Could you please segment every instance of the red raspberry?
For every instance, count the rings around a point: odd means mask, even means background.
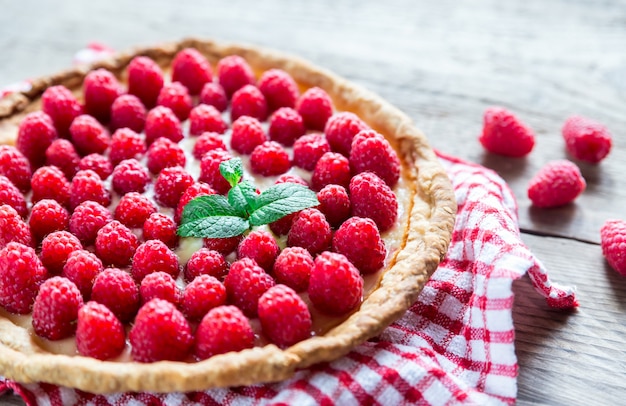
[[[110,71],[102,68],[89,72],[85,77],[83,84],[83,88],[85,107],[85,111],[103,123],[109,122],[111,114],[111,107],[113,103],[124,91],[117,79]]]
[[[530,153],[534,146],[535,142],[534,132],[517,118],[512,112],[500,107],[490,107],[485,112],[483,117],[484,123],[482,133],[479,138],[480,142],[486,150],[492,153],[513,157],[522,157]]]
[[[57,231],[47,235],[42,241],[41,248],[40,257],[43,264],[51,274],[59,274],[61,273],[69,255],[76,250],[82,250],[83,246],[78,238],[69,232],[65,231]]]
[[[47,234],[57,231],[67,230],[69,227],[69,222],[70,216],[67,210],[56,201],[51,199],[45,199],[37,202],[32,208],[29,220],[29,225],[32,235],[37,241],[41,241]]]
[[[144,129],[147,145],[151,145],[155,140],[161,137],[165,137],[175,142],[181,141],[184,137],[181,123],[172,110],[164,106],[157,106],[148,112]]]
[[[270,139],[286,146],[292,146],[296,140],[305,134],[306,130],[302,118],[297,111],[292,108],[286,107],[281,107],[273,113],[269,120],[269,127],[268,131]]]
[[[213,106],[214,107],[221,112],[225,111],[228,106],[228,98],[224,90],[220,84],[213,82],[209,82],[204,85],[201,92],[200,97],[200,103]]]
[[[0,251],[0,305],[6,310],[11,313],[20,314],[27,314],[31,312],[36,296],[40,286],[47,277],[47,272],[33,248],[15,241],[1,246],[3,247]],[[0,226],[2,223],[2,208],[6,206],[0,206]]]
[[[45,113],[52,119],[58,135],[63,137],[67,136],[70,126],[75,118],[83,114],[83,108],[71,91],[62,85],[55,85],[47,88],[41,96],[42,110]]]
[[[30,181],[32,174],[30,163],[26,157],[15,147],[6,145],[0,145],[0,175],[6,176],[11,182],[23,192],[30,190]]]
[[[301,211],[294,220],[288,234],[287,243],[288,246],[297,246],[305,248],[314,256],[330,247],[332,235],[330,226],[323,214],[318,210],[314,208],[310,208]]]
[[[226,290],[224,286],[219,280],[212,276],[206,275],[200,275],[187,285],[184,290],[181,306],[184,314],[191,320],[201,320],[208,311],[218,306],[226,304]]]
[[[120,162],[114,169],[112,175],[112,186],[115,191],[121,195],[132,192],[143,193],[146,189],[147,184],[150,182],[150,176],[148,170],[135,159],[128,159]]]
[[[235,305],[239,308],[249,317],[257,317],[258,301],[262,294],[275,284],[273,278],[262,269],[253,259],[248,258],[244,258],[236,261],[231,264],[230,270],[225,279],[224,282],[228,296],[229,302]]]
[[[192,281],[200,275],[209,275],[221,280],[225,277],[228,272],[229,267],[228,263],[220,252],[206,248],[201,248],[193,253],[185,266],[184,271],[185,280],[188,282]]]
[[[167,138],[159,138],[149,147],[147,154],[147,166],[150,172],[154,174],[158,174],[165,168],[179,166],[184,167],[186,163],[186,158],[183,149],[177,144]]]
[[[206,132],[212,132],[220,134],[225,133],[228,127],[221,114],[216,108],[210,105],[200,104],[192,109],[189,115],[190,128],[189,131],[190,135],[200,135]]]
[[[206,183],[218,193],[225,194],[230,190],[230,184],[222,176],[219,169],[220,164],[225,161],[232,159],[232,155],[226,150],[217,149],[208,152],[203,156],[200,162],[200,172],[199,181]]]
[[[626,276],[626,223],[624,220],[612,219],[608,219],[603,225],[600,230],[602,252],[607,261],[612,268],[623,276]]]
[[[320,133],[311,133],[298,138],[293,145],[293,159],[294,165],[299,167],[308,171],[313,171],[320,158],[326,153],[330,152],[330,146],[324,135]]]
[[[350,218],[351,208],[350,199],[346,190],[343,186],[331,184],[324,186],[317,194],[317,197],[320,204],[318,208],[325,216],[330,225],[334,228],[339,227],[349,216]]]
[[[141,303],[146,303],[155,298],[165,300],[177,306],[179,305],[182,296],[182,292],[170,274],[160,271],[147,274],[141,282],[139,290],[140,290]]]
[[[237,249],[237,259],[248,258],[252,259],[267,272],[271,272],[275,261],[280,251],[280,249],[276,241],[272,235],[265,231],[256,230],[251,232],[242,240]]]
[[[269,224],[270,230],[276,235],[280,236],[287,235],[292,225],[294,220],[299,212],[295,212],[285,216]]]
[[[226,256],[234,252],[243,238],[243,235],[236,236],[227,238],[207,238],[203,239],[203,246],[208,249],[217,251],[223,255]]]
[[[215,194],[216,192],[208,184],[201,182],[195,183],[185,190],[178,203],[174,217],[174,221],[179,224],[181,220],[184,208],[190,201],[199,196]]]
[[[598,163],[606,157],[610,151],[612,146],[612,136],[608,129],[600,123],[585,117],[577,116],[571,116],[566,120],[562,129],[562,134],[566,144],[567,151],[575,158],[582,161],[594,164]]]
[[[315,264],[311,272],[308,291],[310,300],[317,309],[324,313],[332,315],[341,315],[349,312],[353,310],[360,304],[363,294],[363,280],[357,268],[344,256],[338,253],[324,252],[315,258]]]
[[[95,172],[91,170],[80,170],[71,181],[69,204],[70,209],[74,209],[81,203],[88,200],[96,202],[106,207],[111,203],[111,193],[106,189],[105,185],[99,175]]]
[[[298,292],[307,290],[311,271],[314,265],[313,259],[310,253],[305,249],[301,247],[287,247],[281,251],[276,259],[273,270],[277,283],[286,285]]]
[[[150,108],[155,105],[160,91],[164,83],[163,74],[161,68],[150,58],[143,56],[136,56],[129,64],[127,69],[128,79],[128,92],[133,95],[137,96],[146,107]]]
[[[134,279],[139,283],[143,280],[146,275],[156,272],[164,272],[170,275],[174,278],[177,278],[179,274],[179,263],[178,258],[174,252],[167,247],[167,245],[159,240],[148,240],[139,246],[133,256],[131,273]]]
[[[244,86],[236,91],[232,96],[231,103],[231,122],[242,116],[248,116],[253,117],[261,121],[265,121],[268,114],[268,108],[265,98],[261,92],[256,86],[250,84]]]
[[[198,51],[192,48],[186,48],[177,53],[172,62],[172,81],[181,83],[187,88],[190,94],[195,95],[199,94],[205,83],[213,81],[212,73],[212,69],[206,58]]]
[[[374,174],[370,172],[363,172],[353,177],[349,185],[349,192],[353,216],[371,218],[375,222],[381,233],[390,229],[395,223],[398,213],[398,203],[395,194],[384,181]]]
[[[102,360],[106,360],[118,356],[125,349],[125,333],[123,325],[113,312],[103,305],[93,301],[87,303],[79,309],[78,314],[76,332],[76,342],[78,354]]]
[[[342,224],[334,234],[332,244],[333,251],[343,255],[364,274],[376,272],[383,267],[387,252],[386,248],[375,223],[372,219],[359,217],[351,217]]]
[[[139,289],[132,277],[128,272],[115,268],[107,268],[95,277],[92,288],[91,299],[105,306],[109,309],[119,318],[121,322],[127,322],[133,319],[139,308],[140,302]]]
[[[333,104],[331,99],[327,93],[322,88],[314,87],[309,89],[303,94],[300,97],[297,102],[296,109],[303,119],[305,126],[312,130],[323,131],[328,120],[333,115]]]
[[[143,136],[128,128],[123,128],[115,131],[111,139],[109,155],[110,160],[114,166],[126,159],[141,159],[146,152],[147,148]]]
[[[221,354],[233,351],[240,351],[254,346],[254,332],[249,321],[243,313],[236,306],[219,306],[211,310],[204,316],[197,329],[194,350],[195,357],[200,360],[209,358],[215,355]]]
[[[87,200],[81,203],[76,207],[70,217],[69,226],[70,231],[79,238],[84,245],[90,245],[95,241],[98,231],[105,225],[113,220],[112,216],[108,209],[96,202]]]
[[[235,121],[232,125],[231,144],[231,148],[240,153],[246,155],[252,153],[255,147],[268,140],[268,138],[260,122],[255,118],[248,116],[242,116]]]
[[[0,205],[6,204],[14,208],[22,218],[26,217],[28,213],[26,202],[24,196],[20,191],[7,177],[0,175]]]
[[[263,176],[274,176],[282,174],[288,171],[291,166],[289,155],[279,143],[272,141],[267,141],[255,147],[251,155],[250,160],[252,171]]]
[[[113,171],[113,165],[110,160],[106,156],[99,154],[89,154],[81,159],[77,168],[82,171],[87,170],[91,170],[98,174],[99,177],[103,180],[107,179],[111,175]]]
[[[336,152],[327,152],[318,160],[313,171],[311,182],[312,189],[316,191],[320,190],[325,186],[331,184],[336,184],[344,187],[348,187],[351,177],[350,164],[348,158]]]
[[[359,173],[368,171],[376,174],[382,179],[392,188],[396,185],[400,176],[400,161],[398,156],[389,143],[382,135],[372,130],[363,130],[354,137],[352,144],[352,148],[349,156],[350,164],[353,173]]]
[[[576,199],[586,188],[586,183],[578,167],[572,162],[565,160],[556,160],[548,163],[530,180],[527,191],[529,198],[536,207],[545,208],[551,208],[565,205]]]
[[[312,333],[312,322],[311,315],[307,306],[303,300],[294,290],[287,286],[283,285],[276,285],[265,292],[259,300],[258,307],[259,318],[263,329],[263,333],[275,344],[282,348],[288,347],[310,337]]]
[[[13,241],[30,246],[34,245],[30,229],[28,225],[23,220],[14,208],[11,206],[5,204],[0,206],[0,248],[5,247],[8,243]]]
[[[287,107],[291,108],[295,107],[299,94],[298,86],[291,76],[286,72],[280,69],[271,69],[264,72],[259,79],[258,83],[258,87],[265,97],[270,111],[273,111],[283,107]]]
[[[204,155],[208,152],[215,149],[221,149],[225,150],[227,149],[222,136],[220,134],[213,132],[205,132],[197,138],[196,142],[193,148],[193,154],[196,159],[201,160]]]
[[[347,157],[351,156],[350,155],[353,139],[355,135],[364,130],[368,130],[370,127],[355,114],[351,112],[339,112],[331,117],[326,124],[324,131],[326,139],[334,152],[338,152]]]
[[[120,267],[124,267],[130,264],[139,244],[137,237],[126,226],[115,220],[113,220],[102,227],[97,233],[95,241],[95,251],[105,265],[111,265]]]
[[[103,271],[104,269],[102,262],[95,254],[85,250],[77,250],[70,253],[63,268],[62,275],[74,283],[80,291],[84,299],[90,298],[94,281],[97,275]]]
[[[76,117],[69,128],[72,141],[78,152],[83,155],[94,153],[104,153],[111,143],[111,139],[108,132],[94,117],[87,115],[81,115]]]
[[[189,324],[183,315],[172,303],[159,299],[155,299],[143,305],[138,312],[133,325],[129,333],[131,348],[131,354],[134,361],[141,362],[152,362],[164,360],[181,361],[185,359],[191,350],[194,339]]]
[[[254,84],[255,80],[252,70],[246,61],[241,57],[237,55],[231,55],[223,58],[217,64],[216,69],[219,83],[223,88],[227,96],[229,97],[239,89],[248,84]]]
[[[173,219],[161,213],[152,213],[143,224],[143,240],[159,240],[165,243],[168,247],[173,248],[178,244],[177,225]]]
[[[27,158],[33,167],[40,167],[45,161],[45,151],[58,136],[52,120],[48,115],[41,111],[37,111],[28,114],[23,118],[19,125],[16,145],[17,149]]]
[[[193,106],[193,102],[187,88],[179,82],[174,82],[164,85],[160,91],[157,101],[157,105],[164,106],[170,108],[181,122],[186,120],[189,116],[189,114]]]
[[[56,166],[63,172],[67,179],[72,179],[79,169],[79,163],[81,159],[73,144],[68,139],[57,139],[52,142],[45,152],[46,158],[46,166]]]
[[[61,170],[54,166],[44,166],[36,170],[33,174],[31,181],[32,195],[31,200],[34,202],[44,199],[52,199],[58,201],[61,205],[65,205],[69,202],[71,194],[71,186],[67,179]]]
[[[72,336],[75,332],[79,308],[83,305],[83,299],[79,290],[73,282],[64,277],[56,276],[45,281],[41,286],[35,300],[33,307],[32,323],[35,333],[39,336],[51,340],[58,340]]]
[[[194,184],[194,178],[180,166],[176,166],[163,169],[160,173],[154,185],[155,199],[161,206],[176,208],[182,196],[187,189]]]
[[[112,131],[126,127],[138,133],[143,132],[145,124],[147,112],[146,108],[138,97],[131,94],[126,94],[116,98],[111,107],[111,117],[110,126]]]
[[[122,196],[115,210],[114,215],[115,219],[119,221],[127,227],[132,228],[141,228],[149,216],[158,211],[158,208],[150,199],[143,195],[135,192],[131,192]]]
[[[308,182],[301,177],[295,174],[291,173],[286,173],[282,175],[278,177],[278,178],[275,182],[275,184],[286,183],[293,183],[308,187],[310,187],[309,186]]]

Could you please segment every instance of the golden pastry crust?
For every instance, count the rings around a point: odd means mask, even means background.
[[[302,88],[319,86],[328,92],[338,110],[352,111],[388,139],[396,149],[403,163],[403,171],[409,180],[410,194],[408,221],[404,228],[403,243],[383,274],[378,287],[367,296],[359,309],[343,322],[322,336],[316,336],[283,350],[273,345],[219,355],[197,363],[171,362],[165,361],[148,364],[128,362],[122,368],[118,362],[102,361],[85,357],[51,354],[38,346],[25,328],[0,315],[0,375],[21,382],[46,382],[96,393],[108,393],[130,391],[175,392],[280,381],[289,378],[296,370],[341,357],[359,344],[376,335],[398,318],[412,305],[445,254],[451,237],[456,211],[456,204],[449,180],[425,137],[406,115],[376,95],[305,61],[273,51],[250,46],[226,44],[189,38],[180,42],[123,53],[88,67],[79,67],[33,81],[30,91],[12,95],[0,102],[0,143],[14,143],[19,122],[26,113],[39,108],[38,98],[48,86],[61,84],[78,92],[87,71],[104,66],[121,77],[126,66],[135,55],[148,55],[165,68],[179,50],[189,47],[197,48],[213,65],[222,57],[232,54],[242,55],[257,73],[272,68],[280,68],[290,73]]]

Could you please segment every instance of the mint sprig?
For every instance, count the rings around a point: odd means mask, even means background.
[[[234,158],[220,164],[220,173],[227,180],[231,187],[226,197],[218,194],[197,197],[189,202],[183,210],[181,224],[178,229],[178,235],[185,237],[214,238],[226,238],[239,235],[255,226],[268,224],[288,215],[319,204],[316,193],[305,186],[293,183],[284,183],[272,186],[258,195],[255,185],[248,181],[241,181],[243,174],[243,166],[240,158]]]

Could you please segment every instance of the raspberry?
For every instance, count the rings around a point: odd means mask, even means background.
[[[110,211],[97,202],[87,200],[81,203],[76,207],[70,217],[69,226],[70,232],[77,236],[84,245],[90,245],[95,241],[98,231],[105,225],[113,220]]]
[[[215,250],[225,256],[227,256],[236,250],[237,246],[241,241],[243,237],[242,235],[226,238],[207,238],[203,239],[203,246],[211,250]]]
[[[125,347],[125,333],[123,325],[113,312],[103,305],[93,301],[86,304],[78,310],[76,333],[76,342],[78,353],[81,355],[103,360],[109,359],[119,355]]]
[[[110,71],[101,68],[89,72],[85,77],[83,84],[84,99],[85,105],[85,111],[103,123],[109,122],[111,113],[111,107],[116,98],[125,92],[117,79]]]
[[[143,132],[145,124],[147,112],[146,108],[138,97],[131,94],[126,94],[116,98],[111,107],[111,115],[110,126],[112,131],[126,127],[138,133]]]
[[[273,278],[268,274],[251,258],[244,258],[236,261],[231,264],[230,270],[225,279],[224,282],[228,296],[229,302],[235,305],[239,308],[249,317],[257,317],[258,301],[262,294],[275,284]]]
[[[331,184],[324,186],[317,194],[317,197],[320,204],[318,208],[325,216],[330,225],[334,228],[339,227],[349,216],[350,218],[351,208],[350,199],[346,190],[343,186]]]
[[[82,245],[79,239],[68,231],[57,231],[47,235],[42,241],[41,248],[40,257],[43,264],[51,274],[59,274],[61,273],[69,255],[74,251],[83,249]]]
[[[566,120],[562,129],[562,134],[566,144],[567,151],[575,158],[582,161],[594,164],[598,163],[606,157],[610,151],[612,146],[612,136],[608,129],[600,123],[585,117],[577,116],[571,116]]]
[[[17,148],[29,161],[33,167],[38,167],[45,163],[45,151],[57,136],[57,131],[52,120],[48,115],[41,111],[37,111],[28,114],[23,118],[19,125],[16,143]]]
[[[259,79],[258,83],[258,87],[263,94],[266,100],[270,111],[273,111],[283,107],[287,107],[291,108],[295,107],[299,94],[298,86],[291,76],[286,72],[280,69],[271,69],[264,72]]]
[[[289,155],[279,143],[272,141],[267,141],[255,147],[251,155],[250,160],[252,171],[263,176],[274,176],[282,174],[288,171],[291,166]]]
[[[105,265],[111,265],[120,267],[124,267],[130,264],[139,244],[137,237],[125,226],[118,221],[113,220],[102,227],[97,233],[95,241],[95,251]]]
[[[353,216],[371,218],[376,224],[381,233],[391,228],[395,223],[398,213],[398,203],[395,194],[384,181],[374,174],[370,172],[363,172],[353,177],[349,185],[349,192]]]
[[[247,258],[251,258],[261,267],[267,272],[271,272],[275,261],[280,251],[280,249],[275,239],[269,232],[256,230],[251,232],[242,240],[237,249],[237,255],[238,259]]]
[[[71,181],[69,204],[70,209],[74,209],[81,203],[85,201],[90,200],[98,203],[105,207],[109,205],[111,201],[111,193],[106,188],[102,180],[98,174],[91,170],[80,170]]]
[[[179,82],[187,88],[190,94],[195,95],[199,94],[206,83],[213,81],[211,66],[205,57],[198,51],[192,48],[186,48],[177,53],[172,62],[172,82]]]
[[[249,321],[243,313],[236,306],[219,306],[211,310],[204,316],[197,329],[194,350],[195,357],[200,360],[209,358],[215,355],[221,354],[233,351],[240,351],[254,346],[254,333]]]
[[[58,135],[63,137],[67,136],[70,126],[75,118],[83,114],[83,108],[71,91],[62,85],[55,85],[47,88],[41,96],[42,110],[45,113],[52,119]]]
[[[20,191],[7,177],[0,175],[0,205],[6,204],[14,208],[22,218],[26,217],[28,213],[26,202],[24,196]]]
[[[268,114],[268,108],[265,98],[261,92],[256,86],[250,84],[244,86],[236,91],[232,96],[231,103],[231,122],[242,116],[248,116],[253,117],[261,121],[265,121]]]
[[[332,101],[327,93],[322,88],[314,87],[309,89],[301,95],[297,102],[296,109],[301,116],[306,127],[312,130],[323,131],[328,120],[333,115],[333,106]]]
[[[128,228],[141,228],[149,216],[158,211],[158,207],[148,198],[145,196],[135,192],[131,192],[122,196],[115,210],[114,215],[115,219],[119,221]]]
[[[184,274],[186,282],[191,282],[200,275],[209,275],[221,280],[225,277],[228,272],[229,267],[228,263],[220,252],[206,248],[201,248],[192,254],[184,268]]]
[[[83,155],[94,153],[104,153],[109,146],[111,142],[110,136],[107,131],[94,117],[87,115],[81,115],[76,117],[69,128],[70,135],[73,143],[78,152]]]
[[[186,120],[189,116],[189,114],[193,106],[193,102],[187,88],[179,82],[174,82],[164,85],[161,89],[157,101],[157,105],[164,106],[170,108],[181,122]]]
[[[137,96],[146,107],[150,108],[155,105],[160,91],[164,83],[163,74],[160,67],[150,58],[143,56],[136,56],[129,64],[127,69],[128,79],[128,92],[133,95]]]
[[[128,128],[123,128],[115,131],[111,139],[109,155],[110,160],[114,166],[126,159],[141,159],[147,150],[143,136]]]
[[[159,299],[154,299],[142,306],[138,312],[133,325],[129,333],[131,348],[131,354],[134,361],[143,362],[152,362],[164,360],[181,361],[186,358],[192,347],[194,339],[189,324],[183,315],[172,303]]]
[[[56,201],[51,199],[45,199],[37,202],[32,208],[29,220],[29,225],[32,235],[37,241],[41,241],[46,235],[55,231],[67,230],[69,227],[69,222],[70,216],[67,210]]]
[[[311,336],[312,330],[312,321],[310,312],[306,304],[294,290],[287,286],[283,285],[276,285],[265,292],[259,300],[258,307],[259,318],[261,323],[264,334],[275,344],[282,348],[288,347]]]
[[[255,118],[248,116],[242,116],[235,121],[232,125],[231,144],[231,148],[240,153],[246,155],[252,153],[255,147],[268,140],[268,138],[260,122]]]
[[[341,315],[349,312],[355,309],[361,303],[363,292],[363,280],[359,273],[358,269],[343,255],[336,253],[328,252],[324,252],[316,257],[314,266],[311,272],[308,291],[310,300],[317,309],[324,313],[332,315]]]
[[[176,208],[183,194],[190,186],[194,184],[194,178],[180,166],[176,166],[163,169],[160,173],[154,185],[155,199],[160,205],[167,207]]]
[[[41,286],[35,300],[33,307],[32,323],[35,333],[39,336],[51,340],[59,340],[73,335],[75,331],[79,308],[83,305],[83,299],[80,292],[74,283],[64,277],[56,276],[45,281]]]
[[[141,282],[139,290],[140,290],[141,303],[146,303],[155,298],[165,300],[177,306],[181,302],[182,293],[174,280],[170,274],[160,271],[147,274]]]
[[[286,285],[298,292],[307,290],[311,271],[314,265],[313,259],[310,253],[305,249],[301,247],[285,247],[278,256],[274,264],[273,270],[277,283]]]
[[[88,251],[80,249],[70,253],[64,266],[62,271],[62,275],[74,283],[80,291],[84,299],[88,299],[91,295],[93,283],[96,276],[104,270],[101,260],[94,254]]]
[[[212,132],[222,134],[226,131],[228,127],[219,111],[213,106],[204,104],[200,104],[192,109],[189,115],[190,128],[189,131],[190,135],[200,135],[205,132]]]
[[[155,140],[161,137],[165,137],[175,142],[181,141],[184,137],[182,127],[180,121],[170,108],[163,106],[157,106],[148,112],[144,129],[147,145],[151,145]]]
[[[305,134],[306,130],[302,118],[297,111],[289,107],[281,107],[273,113],[269,120],[269,127],[268,131],[270,139],[286,146],[292,146],[296,140]]]
[[[226,301],[226,290],[224,286],[219,280],[212,276],[208,275],[200,275],[187,285],[184,290],[181,306],[184,314],[191,320],[201,320],[208,311],[218,306],[224,305]]]
[[[30,190],[30,181],[32,174],[30,163],[26,157],[15,147],[6,145],[0,145],[0,174],[6,177],[18,188],[23,192]]]
[[[208,152],[215,149],[221,149],[226,150],[226,146],[224,142],[223,138],[220,134],[213,132],[205,132],[197,138],[196,142],[193,148],[193,154],[196,159],[201,160],[204,155]]]
[[[226,150],[217,149],[208,152],[203,156],[200,162],[200,172],[199,181],[205,182],[218,193],[223,194],[227,193],[230,188],[230,184],[222,176],[219,169],[220,163],[232,159],[232,155]]]
[[[223,58],[218,62],[216,69],[219,83],[223,88],[227,96],[230,97],[239,89],[244,86],[255,82],[254,74],[245,59],[237,55],[231,55]]]
[[[209,82],[204,85],[201,92],[200,97],[200,103],[213,106],[219,111],[222,112],[226,110],[228,106],[228,98],[224,90],[220,84],[213,82]]]
[[[285,216],[269,224],[270,230],[276,235],[280,236],[287,235],[292,225],[295,218],[299,212],[295,212]]]
[[[318,210],[314,208],[310,208],[301,211],[294,220],[288,234],[287,243],[288,246],[296,246],[306,248],[313,256],[329,248],[331,243],[331,229],[323,214]]]
[[[46,166],[56,166],[63,172],[67,179],[72,179],[79,169],[79,163],[81,159],[73,144],[67,139],[55,139],[45,151],[46,159]]]
[[[325,136],[331,148],[334,152],[338,152],[349,158],[354,136],[364,130],[368,130],[370,127],[355,114],[350,112],[340,112],[330,117],[324,129]]]
[[[183,149],[177,144],[167,138],[159,138],[149,147],[147,154],[147,166],[150,172],[154,174],[159,174],[164,168],[178,166],[184,167],[186,163],[186,158]]]
[[[215,194],[216,192],[208,184],[201,182],[195,183],[185,190],[178,203],[174,217],[174,220],[177,224],[180,223],[183,211],[185,206],[193,199],[198,196]]]
[[[33,248],[14,241],[4,245],[0,252],[0,305],[6,310],[11,313],[20,314],[27,314],[31,312],[37,293],[41,285],[47,276],[47,272]],[[2,208],[6,206],[0,206],[0,226],[2,221]]]
[[[115,268],[107,268],[95,277],[92,288],[91,299],[105,306],[109,309],[119,318],[121,322],[127,322],[133,319],[139,308],[140,302],[139,289],[132,277],[128,272]]]
[[[612,268],[623,276],[626,276],[626,223],[624,220],[610,219],[605,221],[600,230],[602,252],[607,261]]]
[[[400,174],[400,161],[398,156],[389,143],[382,135],[372,130],[365,130],[358,133],[353,139],[351,151],[349,155],[350,166],[354,174],[368,171],[374,173],[386,182],[389,187],[393,188],[398,181]]]
[[[159,240],[165,243],[168,247],[173,248],[178,244],[177,225],[174,220],[162,213],[152,213],[143,224],[143,240]]]
[[[30,229],[13,207],[9,205],[4,204],[0,206],[0,248],[5,247],[8,243],[13,241],[30,246],[34,245]]]
[[[110,160],[106,156],[99,154],[89,154],[81,159],[78,165],[78,169],[82,171],[89,169],[93,171],[103,180],[107,179],[111,175],[113,171],[113,165]]]
[[[42,166],[33,173],[31,180],[32,195],[31,200],[34,202],[44,199],[52,199],[58,201],[61,205],[65,205],[69,202],[71,194],[71,186],[67,179],[61,170],[53,166]]]
[[[163,272],[169,274],[174,278],[178,277],[179,271],[179,263],[178,258],[175,253],[171,250],[162,242],[158,240],[148,240],[139,246],[133,256],[131,272],[134,279],[139,283],[149,274],[156,272]]]
[[[293,159],[294,165],[299,167],[308,171],[313,171],[320,158],[326,153],[330,152],[330,146],[324,135],[320,133],[310,133],[299,138],[294,142],[293,149]]]
[[[512,112],[500,107],[490,107],[485,112],[483,118],[484,121],[482,133],[479,138],[480,142],[486,150],[492,153],[513,157],[522,157],[530,153],[534,146],[535,142],[534,132],[517,118]]]
[[[532,204],[541,208],[551,208],[565,205],[576,199],[586,188],[586,183],[578,167],[572,162],[565,160],[558,160],[550,162],[540,169],[534,177],[529,181],[527,192]]]
[[[115,191],[121,195],[132,192],[143,193],[146,189],[146,187],[150,180],[150,176],[148,170],[135,159],[128,159],[120,162],[114,169],[112,175],[112,186]]]
[[[359,217],[352,217],[347,220],[338,228],[333,237],[332,244],[333,251],[343,255],[360,271],[365,274],[375,272],[383,267],[387,252],[383,241],[377,228],[375,223],[372,219]]]
[[[278,178],[275,182],[275,184],[286,183],[293,183],[301,185],[307,187],[309,187],[309,185],[307,181],[306,181],[301,177],[297,175],[291,173],[287,173],[278,177]]]
[[[325,186],[331,184],[336,184],[347,188],[351,179],[350,163],[347,157],[335,152],[327,152],[318,160],[313,171],[311,182],[312,189],[316,191],[320,190]]]

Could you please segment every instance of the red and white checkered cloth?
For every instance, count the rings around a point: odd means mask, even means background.
[[[453,184],[459,209],[450,247],[446,257],[427,284],[416,302],[403,317],[389,327],[379,336],[359,346],[343,358],[298,372],[293,378],[280,383],[185,393],[162,394],[130,393],[102,396],[47,384],[20,384],[0,378],[0,393],[12,389],[30,405],[222,405],[313,405],[356,404],[378,405],[407,404],[442,405],[469,404],[514,404],[517,390],[516,381],[518,367],[514,349],[513,302],[512,282],[527,273],[535,288],[552,307],[567,308],[578,306],[573,290],[550,282],[546,270],[520,239],[515,198],[503,179],[491,170],[442,154],[438,154]]]

